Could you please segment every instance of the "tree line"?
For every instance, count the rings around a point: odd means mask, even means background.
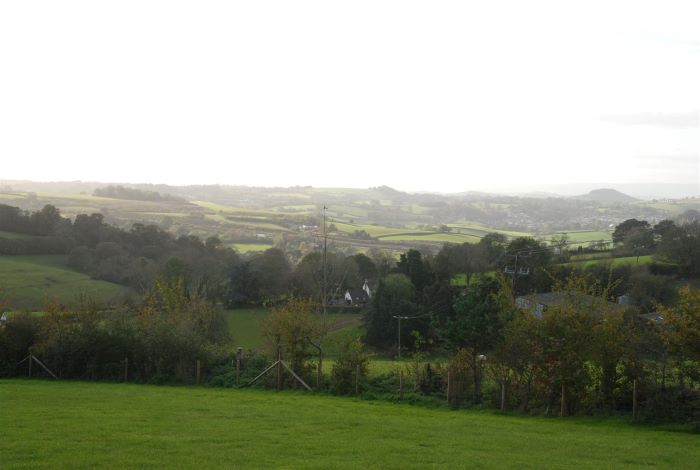
[[[95,196],[131,200],[149,201],[156,202],[175,202],[186,203],[187,201],[183,198],[169,194],[162,194],[158,192],[127,187],[116,185],[118,186],[108,186],[100,188],[96,188],[93,192],[94,197]]]
[[[143,287],[143,299],[111,309],[100,309],[89,302],[73,307],[48,305],[45,319],[19,314],[1,327],[0,346],[5,374],[16,373],[15,363],[29,350],[46,355],[65,377],[113,378],[121,361],[128,357],[134,374],[145,380],[174,380],[191,375],[195,357],[223,367],[230,358],[220,307],[257,304],[279,305],[279,324],[266,324],[267,335],[311,382],[314,350],[322,351],[325,332],[309,322],[300,328],[295,321],[309,317],[302,313],[328,304],[332,298],[368,279],[376,288],[365,314],[364,343],[380,351],[403,353],[417,359],[409,371],[417,392],[429,396],[447,394],[453,407],[482,404],[544,414],[626,412],[639,404],[639,414],[653,420],[698,420],[700,405],[699,391],[700,295],[689,286],[676,290],[677,281],[694,273],[693,252],[698,249],[697,221],[663,222],[652,227],[630,221],[615,233],[618,249],[625,250],[650,230],[658,254],[665,262],[674,261],[672,247],[681,246],[691,260],[686,270],[658,275],[649,266],[617,267],[596,264],[582,270],[565,263],[566,254],[530,237],[511,239],[491,233],[476,244],[446,245],[434,256],[410,249],[397,259],[376,253],[347,256],[337,253],[309,253],[294,267],[279,248],[242,258],[215,238],[175,237],[157,227],[136,224],[128,231],[106,224],[100,214],[80,215],[72,222],[50,208],[31,214],[0,208],[15,218],[2,218],[3,229],[40,236],[64,237],[70,243],[69,260],[76,268],[103,278],[110,276],[130,285]],[[334,389],[347,393],[361,372],[363,389],[383,386],[369,383],[365,372],[368,359],[361,343],[347,341],[336,364]],[[549,290],[558,293],[559,301],[538,314],[516,305],[515,298]],[[615,302],[622,293],[634,297],[636,307],[621,307]],[[298,298],[310,299],[306,307],[293,304]],[[427,353],[447,361],[425,361]],[[510,277],[503,272],[510,265]]]

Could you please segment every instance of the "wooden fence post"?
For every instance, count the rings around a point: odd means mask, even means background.
[[[357,365],[356,367],[355,382],[355,395],[359,395],[359,379],[360,369],[360,365]]]
[[[236,386],[240,385],[240,370],[241,362],[242,348],[238,346],[236,354]]]
[[[448,406],[450,403],[450,385],[451,387],[450,378],[450,372],[448,369],[447,374],[447,380],[446,395],[446,399]]]
[[[128,369],[129,361],[127,356],[124,361],[124,382],[128,382]]]
[[[198,359],[197,358],[196,365],[196,384],[198,385],[200,384],[201,374],[201,361]]]
[[[560,417],[564,417],[565,415],[565,388],[564,384],[562,384],[561,389],[561,394],[560,413]]]
[[[637,416],[637,406],[638,408],[637,395],[638,392],[637,387],[637,381],[638,380],[634,379],[633,384],[633,399],[632,416],[633,420],[636,420]]]
[[[282,349],[278,348],[278,352],[277,371],[277,387],[278,391],[281,390],[282,381],[281,378],[281,350]]]
[[[30,353],[29,359],[28,372],[28,377],[30,377],[31,379],[32,373],[32,367],[33,357]]]
[[[501,408],[500,406],[501,411],[505,411],[506,408],[505,403],[505,382],[504,380],[501,384]]]
[[[400,398],[403,398],[403,371],[401,368],[399,371],[399,386]]]

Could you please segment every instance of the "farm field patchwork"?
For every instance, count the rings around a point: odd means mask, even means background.
[[[632,468],[641,466],[663,468],[697,468],[700,452],[697,435],[631,425],[622,420],[585,418],[551,419],[505,415],[484,411],[455,411],[293,392],[72,382],[54,382],[35,380],[0,380],[1,428],[6,431],[0,444],[3,468],[292,468],[579,468]]]

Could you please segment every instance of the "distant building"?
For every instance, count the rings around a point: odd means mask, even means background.
[[[346,304],[352,306],[361,307],[367,305],[371,299],[371,291],[368,284],[367,280],[365,280],[362,289],[351,289],[347,290],[344,297]]]
[[[535,317],[541,318],[546,310],[550,308],[561,304],[570,299],[574,300],[585,306],[592,306],[601,300],[588,294],[557,292],[551,292],[549,293],[542,293],[529,296],[521,296],[516,298],[515,302],[517,307],[523,310],[532,312]],[[629,306],[606,301],[607,305],[614,309],[623,309]],[[598,311],[593,311],[598,315],[601,313]]]

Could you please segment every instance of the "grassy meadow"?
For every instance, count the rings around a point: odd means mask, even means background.
[[[273,245],[269,244],[240,243],[236,243],[228,245],[239,253],[244,254],[252,252],[263,252],[273,247]]]
[[[585,418],[553,419],[504,415],[488,411],[456,411],[293,392],[182,387],[29,380],[0,380],[1,428],[5,431],[0,442],[2,469],[36,468],[361,468],[640,468],[696,468],[700,458],[700,438],[695,435],[627,424],[624,420]]]
[[[570,250],[579,246],[588,246],[592,242],[602,241],[608,243],[612,243],[612,231],[602,231],[583,230],[579,231],[572,231],[551,233],[544,236],[541,238],[548,241],[555,237],[559,237],[565,234],[568,239]]]
[[[0,238],[13,239],[29,239],[34,238],[34,237],[30,235],[0,230]]]
[[[95,298],[105,300],[116,298],[129,292],[128,288],[105,281],[95,280],[66,266],[66,255],[30,255],[16,256],[0,255],[0,294],[5,302],[11,305],[27,308],[40,308],[44,303],[55,300],[64,303],[69,303],[75,300],[79,294],[86,294]]]
[[[581,268],[586,268],[592,265],[605,263],[610,264],[615,267],[626,265],[642,265],[651,264],[654,260],[654,255],[644,255],[639,257],[635,256],[617,257],[613,258],[609,257],[601,257],[590,259],[575,259],[569,263]]]

